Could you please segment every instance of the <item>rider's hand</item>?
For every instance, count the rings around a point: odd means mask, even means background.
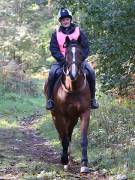
[[[61,61],[65,61],[65,60],[64,56],[62,59],[61,57]]]
[[[66,62],[65,58],[62,58],[61,60],[62,64],[65,64]]]

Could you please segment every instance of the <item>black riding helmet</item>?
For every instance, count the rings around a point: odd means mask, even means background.
[[[64,18],[70,18],[72,21],[72,14],[69,10],[65,8],[61,8],[58,14],[58,17],[59,21]]]

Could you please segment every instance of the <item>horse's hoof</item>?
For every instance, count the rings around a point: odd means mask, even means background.
[[[89,173],[90,171],[90,169],[86,166],[82,166],[84,167],[81,167],[80,173]]]
[[[68,165],[64,165],[64,171],[68,171]]]
[[[68,154],[62,154],[61,158],[61,162],[63,165],[67,165],[68,163]]]

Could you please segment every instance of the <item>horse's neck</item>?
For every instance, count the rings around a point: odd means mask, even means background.
[[[85,78],[83,74],[81,75],[78,76],[78,77],[75,81],[71,81],[70,77],[69,76],[65,76],[64,79],[64,83],[67,90],[72,91],[77,91],[81,89],[84,83]]]

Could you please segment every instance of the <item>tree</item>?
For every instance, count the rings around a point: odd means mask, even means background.
[[[94,54],[98,53],[99,57],[98,66],[99,69],[98,74],[100,79],[102,83],[102,89],[106,91],[107,90],[117,89],[120,94],[127,92],[128,87],[132,84],[132,76],[135,72],[135,35],[134,31],[135,27],[135,4],[134,0],[101,0],[86,0],[82,1],[82,0],[76,1],[78,0],[70,1],[58,1],[59,7],[63,6],[71,8],[73,12],[75,12],[76,17],[79,16],[79,18],[76,18],[80,24],[87,32],[89,36],[91,53]]]
[[[14,59],[19,62],[22,63],[22,62],[26,64],[27,66],[32,68],[34,66],[40,66],[45,64],[45,59],[49,56],[48,49],[44,49],[44,44],[42,44],[42,42],[41,38],[43,33],[42,29],[48,24],[48,21],[53,17],[51,16],[50,15],[50,8],[48,8],[45,4],[42,9],[37,5],[35,4],[35,0],[12,0],[14,1],[8,0],[6,1],[2,0],[0,3],[0,7],[1,21],[0,42],[1,53],[0,55],[2,59]],[[48,35],[47,38],[49,38]]]

